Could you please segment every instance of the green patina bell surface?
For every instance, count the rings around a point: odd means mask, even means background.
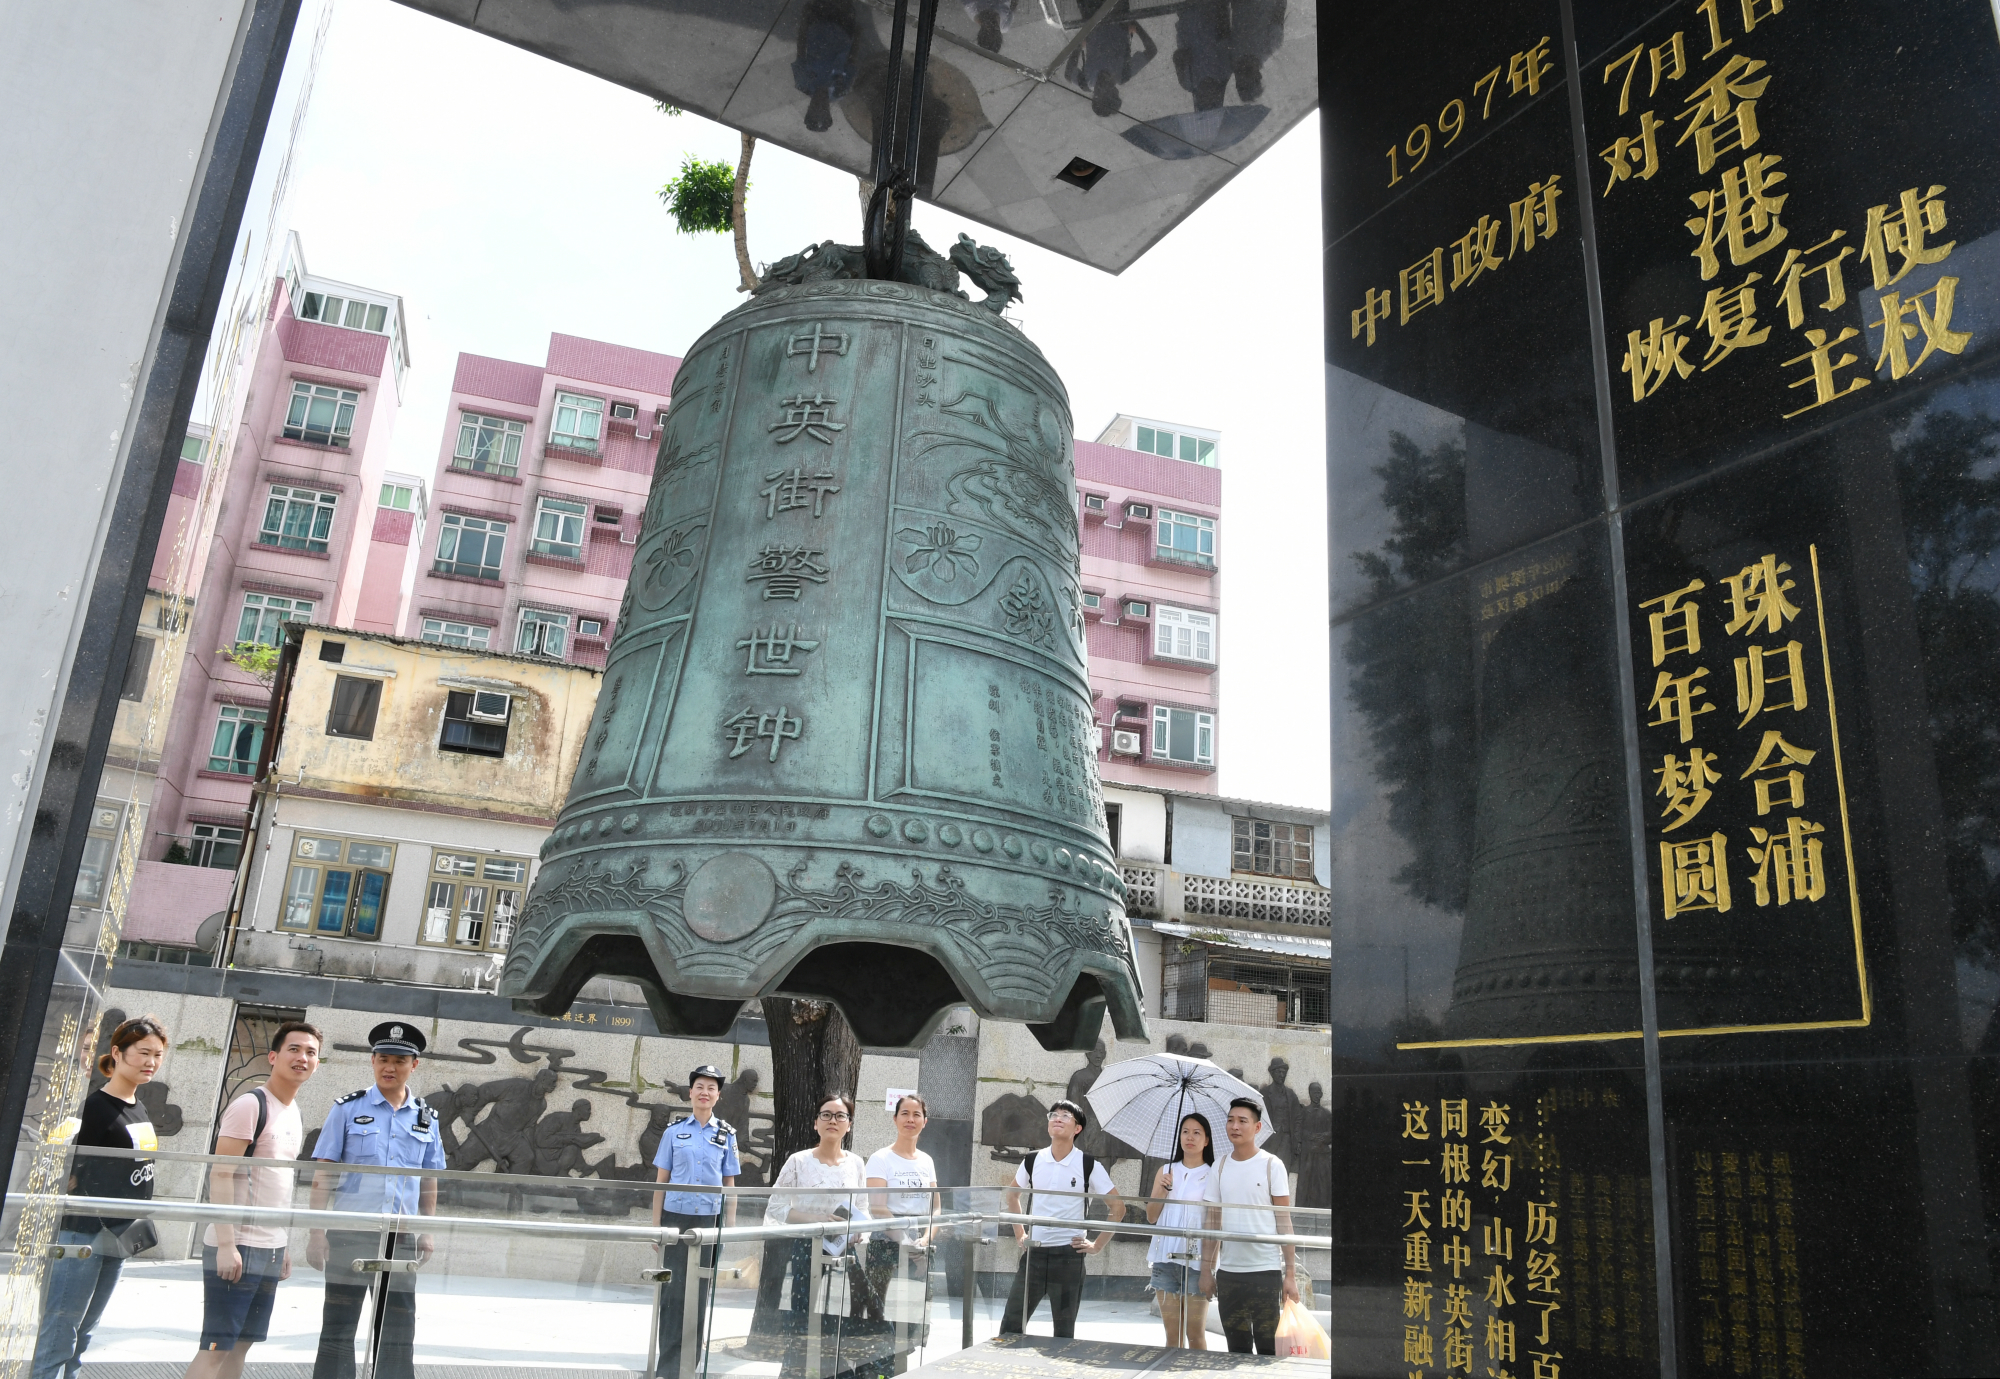
[[[829,245],[778,266],[756,297],[724,318],[690,350],[678,376],[624,605],[588,740],[506,966],[501,988],[526,1012],[559,1014],[591,975],[640,981],[665,1031],[725,1031],[743,1000],[778,993],[836,999],[865,1045],[909,1046],[960,1001],[989,1018],[1027,1022],[1048,1048],[1090,1048],[1107,1011],[1120,1038],[1144,1037],[1140,986],[1101,802],[1085,656],[1069,411],[1064,387],[1038,350],[996,312],[1008,285],[982,308],[952,291],[850,276],[855,253]],[[951,286],[957,271],[923,250],[925,272]]]

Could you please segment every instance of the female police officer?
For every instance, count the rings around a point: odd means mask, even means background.
[[[312,1379],[353,1379],[356,1372],[354,1339],[365,1295],[375,1285],[375,1379],[413,1379],[415,1280],[410,1273],[357,1274],[355,1261],[400,1257],[426,1263],[433,1252],[432,1236],[398,1232],[384,1234],[372,1229],[311,1231],[307,1249],[308,1263],[326,1271],[326,1287],[322,1328]],[[336,1100],[312,1151],[317,1161],[441,1171],[447,1167],[434,1111],[407,1086],[427,1042],[414,1023],[391,1020],[370,1031],[374,1083]],[[321,1172],[313,1180],[311,1207],[346,1211],[434,1216],[437,1197],[437,1178],[378,1174],[341,1174],[336,1188],[331,1173]]]
[[[725,1081],[725,1073],[712,1065],[702,1065],[691,1072],[689,1093],[692,1113],[668,1125],[654,1158],[658,1182],[684,1188],[734,1187],[740,1168],[735,1129],[712,1113]],[[694,1251],[670,1251],[666,1263],[675,1273],[664,1287],[660,1311],[660,1340],[655,1374],[677,1379],[681,1372],[686,1286]],[[654,1194],[654,1225],[701,1228],[716,1226],[719,1212],[724,1225],[735,1225],[736,1200],[717,1193],[681,1190]],[[697,1353],[706,1323],[711,1284],[705,1276],[699,1284],[694,1340]],[[701,1269],[713,1269],[718,1250],[712,1245],[699,1251]]]

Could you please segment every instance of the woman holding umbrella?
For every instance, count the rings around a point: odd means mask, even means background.
[[[1199,1290],[1200,1250],[1192,1237],[1153,1236],[1148,1252],[1152,1288],[1158,1298],[1169,1347],[1206,1350],[1205,1320],[1208,1302]],[[1180,1159],[1162,1166],[1155,1178],[1146,1208],[1147,1222],[1172,1227],[1199,1227],[1203,1218],[1202,1202],[1214,1160],[1212,1132],[1207,1118],[1198,1112],[1183,1115],[1179,1128]]]

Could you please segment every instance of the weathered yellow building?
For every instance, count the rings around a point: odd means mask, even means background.
[[[268,766],[261,774],[232,957],[238,965],[449,986],[489,985],[520,915],[540,847],[565,799],[591,717],[602,674],[588,667],[300,624],[290,627],[270,709]]]

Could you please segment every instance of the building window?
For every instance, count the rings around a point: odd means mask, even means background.
[[[559,392],[555,396],[555,408],[550,440],[555,445],[595,452],[601,432],[603,416],[603,402],[597,398]]]
[[[1305,824],[1274,823],[1237,817],[1233,822],[1233,844],[1232,871],[1286,877],[1310,881],[1314,879],[1312,856],[1312,827]]]
[[[1156,611],[1154,650],[1156,656],[1214,664],[1215,615],[1161,605]]]
[[[143,701],[148,682],[156,639],[148,636],[135,635],[120,693],[120,699],[132,701]]]
[[[523,858],[437,851],[433,856],[421,938],[426,943],[490,951],[505,951],[523,908],[528,864]]]
[[[302,318],[377,333],[386,333],[388,308],[383,305],[308,291],[304,296],[298,313]]]
[[[280,922],[281,929],[369,940],[380,938],[380,925],[396,847],[388,843],[300,835],[296,837]]]
[[[317,444],[345,447],[350,443],[353,420],[359,397],[357,391],[299,382],[295,382],[283,435],[288,438]]]
[[[267,716],[267,710],[230,705],[220,707],[208,765],[208,770],[246,776],[253,773],[260,754]]]
[[[235,642],[279,646],[282,642],[281,624],[288,621],[310,622],[315,608],[313,601],[253,593],[246,593]]]
[[[1156,546],[1159,559],[1206,565],[1213,565],[1215,522],[1213,518],[1170,511],[1164,508],[1159,511],[1156,529]]]
[[[525,607],[521,610],[517,644],[518,654],[540,656],[560,661],[564,656],[570,619],[570,615]]]
[[[1216,464],[1216,442],[1190,435],[1153,427],[1139,426],[1137,447],[1140,451],[1209,466]]]
[[[376,680],[342,675],[337,675],[325,729],[328,736],[372,740],[381,699],[382,683]]]
[[[1214,716],[1210,713],[1171,708],[1161,705],[1154,708],[1153,721],[1152,756],[1157,759],[1200,765],[1212,765]]]
[[[453,514],[444,515],[441,523],[437,555],[433,567],[435,572],[492,580],[501,579],[501,566],[508,523]]]
[[[543,497],[538,504],[533,549],[536,553],[571,560],[581,560],[584,523],[588,504]]]
[[[421,640],[451,646],[484,650],[488,648],[490,629],[481,625],[427,617],[422,623]]]
[[[194,866],[233,870],[240,860],[244,833],[243,828],[204,824],[193,824],[186,848],[188,863]]]
[[[73,890],[72,904],[88,908],[101,908],[115,862],[124,816],[123,805],[98,803],[94,808],[88,835]]]
[[[184,436],[181,451],[181,460],[199,464],[204,462],[206,450],[206,440],[193,435]]]
[[[381,488],[379,502],[380,507],[403,511],[410,511],[414,508],[416,490],[414,486],[384,483]]]
[[[480,691],[449,691],[439,746],[441,750],[467,754],[501,757],[505,755],[512,698],[504,693]]]
[[[466,412],[461,414],[461,425],[453,460],[455,468],[512,477],[517,473],[525,426],[524,422]]]
[[[337,498],[334,493],[275,485],[270,488],[266,511],[258,538],[259,544],[326,554]]]

